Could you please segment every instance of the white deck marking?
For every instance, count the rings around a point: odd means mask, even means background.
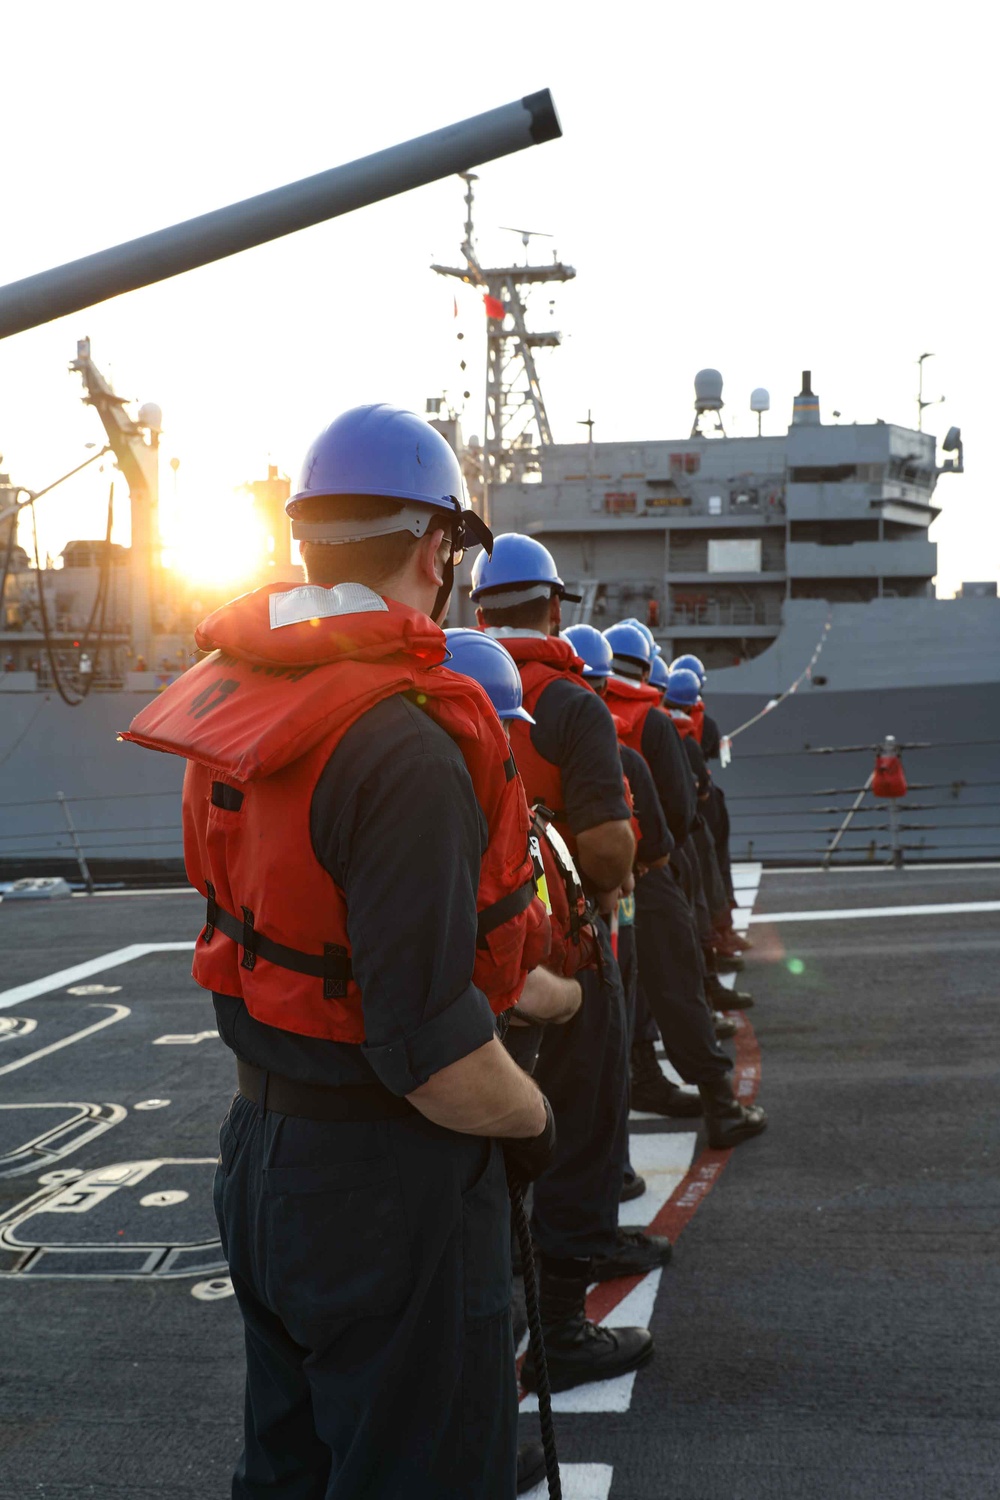
[[[96,1023],[0,1068],[0,1076],[12,1072],[81,1040],[123,1019],[131,1013],[130,1007],[116,1004],[105,1006],[99,1006],[94,1008],[106,1008],[113,1011],[113,1014]]]
[[[92,894],[85,891],[75,891],[71,893],[73,898],[89,900],[97,898],[126,898],[182,894],[198,898],[201,894],[190,886],[186,885],[181,887],[171,888],[165,887],[143,888],[124,890],[95,890]],[[203,902],[205,897],[199,897]]]
[[[619,1220],[624,1227],[646,1228],[673,1194],[691,1166],[699,1137],[695,1130],[649,1134],[637,1133],[630,1137],[629,1149],[632,1166],[646,1181],[647,1190],[640,1198],[621,1204]]]
[[[552,1396],[553,1412],[571,1413],[626,1412],[629,1408],[637,1372],[633,1372],[606,1381],[589,1383]],[[658,1269],[649,1274],[614,1310],[613,1319],[608,1326],[649,1326],[662,1272]],[[537,1396],[529,1395],[521,1402],[520,1411],[537,1411]]]
[[[608,1500],[613,1476],[613,1467],[601,1464],[565,1464],[559,1465],[563,1500]],[[539,1485],[526,1492],[522,1500],[547,1500],[548,1493],[547,1484],[544,1480]]]
[[[733,886],[736,891],[744,888],[759,885],[764,866],[759,862],[743,862],[733,864],[732,869]]]
[[[188,1034],[166,1034],[155,1039],[152,1045],[196,1045],[202,1041],[210,1039],[215,1040],[219,1039],[219,1032],[215,1029]]]
[[[779,923],[867,919],[883,919],[894,916],[914,916],[957,915],[1000,911],[1000,901],[964,902],[903,906],[888,905],[870,908],[838,909],[811,911],[764,913],[755,913],[748,919],[753,923]]]
[[[43,978],[0,992],[0,1009],[4,1009],[52,992],[154,952],[194,950],[194,940],[180,942],[131,944],[75,966],[55,972]]]
[[[837,875],[887,875],[896,876],[910,874],[920,876],[930,872],[951,871],[962,871],[968,874],[971,868],[974,872],[1000,869],[1000,862],[986,861],[941,863],[920,861],[906,865],[903,871],[898,871],[890,864],[834,865],[831,871]],[[831,870],[823,865],[799,865],[786,867],[769,867],[768,875],[829,875]]]

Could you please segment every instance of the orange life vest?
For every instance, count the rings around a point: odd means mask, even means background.
[[[562,678],[573,682],[588,691],[592,690],[583,675],[583,660],[577,656],[569,642],[557,637],[502,637],[502,643],[517,664],[522,679],[522,706],[532,715],[542,693],[552,682]],[[577,852],[575,839],[566,821],[560,768],[540,755],[531,742],[529,725],[516,719],[510,721],[511,745],[529,803],[544,805],[553,816],[553,821],[575,860]]]
[[[297,1034],[358,1044],[365,1038],[361,991],[352,974],[345,895],[314,855],[310,834],[310,808],[318,780],[343,735],[365,712],[392,695],[404,693],[448,733],[460,748],[489,831],[476,900],[479,915],[474,980],[498,1014],[516,1003],[527,973],[548,955],[550,925],[535,893],[529,810],[500,722],[480,685],[439,665],[445,654],[444,634],[424,614],[347,584],[332,590],[272,584],[232,602],[210,616],[196,631],[197,644],[211,653],[139,713],[124,739],[188,758],[182,807],[187,878],[207,897],[207,921],[196,946],[193,975],[204,988],[243,998],[251,1014],[262,1022]],[[391,857],[391,830],[386,831],[387,857]]]
[[[623,778],[626,801],[629,807],[631,815],[630,819],[637,850],[642,837],[642,829],[635,808],[634,799],[628,777],[624,772],[623,765]],[[624,735],[627,731],[626,721],[613,711],[612,718],[615,725],[620,745],[627,745]]]
[[[612,676],[607,679],[605,701],[619,725],[619,740],[642,755],[642,731],[650,710],[659,707],[660,695],[657,689],[646,684],[636,683]]]
[[[682,740],[692,736],[700,741],[700,735],[697,731],[695,722],[691,714],[686,710],[671,708],[666,708],[665,710]],[[702,705],[702,715],[704,710]]]
[[[701,744],[704,730],[705,706],[704,701],[700,698],[688,711],[693,727],[692,731],[697,742]]]

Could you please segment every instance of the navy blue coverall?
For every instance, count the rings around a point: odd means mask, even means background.
[[[596,923],[603,956],[602,970],[580,973],[582,1005],[570,1022],[545,1029],[534,1077],[552,1105],[558,1127],[554,1162],[534,1183],[532,1231],[545,1262],[553,1263],[613,1254],[617,1247],[618,1209],[626,1162],[629,1079],[627,1021],[620,971],[613,957],[605,923]],[[536,722],[529,733],[535,750],[560,770],[566,820],[574,835],[608,821],[629,819],[614,724],[604,704],[590,689],[566,679],[556,679],[541,692],[533,711]]]
[[[215,1199],[222,1241],[245,1326],[247,1369],[244,1448],[232,1485],[235,1500],[513,1500],[516,1481],[517,1398],[510,1310],[509,1208],[501,1149],[495,1141],[449,1132],[412,1110],[402,1118],[330,1123],[278,1114],[237,1095],[222,1127]],[[481,1047],[496,1033],[487,998],[471,983],[476,942],[476,891],[488,831],[460,750],[445,732],[404,697],[393,697],[369,711],[346,733],[319,779],[311,809],[311,838],[316,855],[346,895],[354,972],[362,991],[366,1039],[361,1047],[305,1037],[256,1022],[239,998],[214,995],[222,1040],[246,1062],[303,1083],[347,1088],[377,1080],[395,1096],[405,1096],[442,1068]]]
[[[650,870],[636,886],[636,933],[639,985],[637,1004],[640,1027],[644,1027],[646,1006],[656,1020],[668,1059],[687,1083],[706,1083],[729,1070],[732,1065],[715,1038],[711,1014],[705,999],[701,943],[695,912],[681,882],[688,880],[692,898],[700,887],[697,860],[690,843],[698,813],[690,759],[673,724],[664,713],[649,712],[643,727],[641,745],[669,827],[678,845],[669,867]]]

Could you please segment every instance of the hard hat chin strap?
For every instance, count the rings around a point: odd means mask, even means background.
[[[458,513],[452,528],[452,546],[442,572],[443,580],[436,597],[431,617],[439,625],[443,623],[454,587],[455,553],[471,545],[481,544],[489,556],[493,553],[493,534],[484,521],[472,510],[463,510]]]
[[[431,618],[437,625],[442,625],[447,611],[454,585],[454,544],[442,569],[443,581],[437,593],[431,613]]]

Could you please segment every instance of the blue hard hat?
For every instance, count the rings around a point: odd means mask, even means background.
[[[686,669],[694,672],[703,687],[707,677],[707,672],[701,660],[695,655],[688,653],[677,657],[670,665],[670,670]]]
[[[517,666],[510,654],[499,641],[477,630],[466,628],[454,628],[444,631],[450,659],[445,663],[451,670],[474,679],[484,688],[501,720],[518,719],[530,724],[536,723],[522,706],[522,685]]]
[[[580,602],[580,596],[569,592],[557,571],[554,559],[548,549],[533,538],[519,533],[506,533],[495,538],[491,555],[480,554],[473,565],[471,599],[488,607],[504,608],[520,603],[555,595],[574,602]]]
[[[651,648],[652,654],[654,658],[660,655],[660,648],[656,642],[652,631],[648,625],[636,617],[629,617],[620,623],[631,625],[641,630],[648,640]]]
[[[312,443],[306,455],[294,493],[285,504],[296,540],[344,543],[407,529],[421,537],[435,512],[454,511],[463,524],[453,540],[456,548],[480,542],[490,547],[493,536],[479,517],[464,507],[465,489],[459,460],[444,436],[417,414],[386,404],[356,406],[335,418]],[[403,502],[403,513],[364,520],[330,517],[317,522],[299,519],[304,501],[352,496],[382,497]]]
[[[665,660],[662,655],[658,655],[652,662],[649,679],[649,683],[662,692],[666,690],[669,674],[669,669]]]
[[[666,702],[685,708],[696,706],[700,695],[700,682],[696,673],[692,670],[685,668],[678,668],[669,672],[665,694]]]
[[[604,633],[604,638],[610,646],[615,660],[645,668],[650,666],[652,659],[652,651],[649,640],[643,630],[631,623],[622,622],[608,628]]]
[[[588,624],[582,623],[571,626],[561,634],[572,646],[576,653],[584,662],[584,676],[603,678],[612,673],[612,649],[603,635],[594,627]]]

